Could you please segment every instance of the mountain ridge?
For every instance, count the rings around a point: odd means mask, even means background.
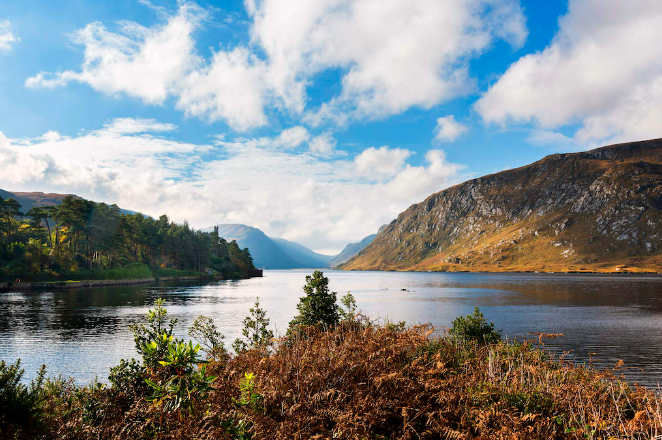
[[[514,271],[662,272],[662,244],[659,230],[662,223],[662,138],[646,141],[618,144],[578,153],[554,154],[528,165],[476,178],[435,193],[404,211],[369,245],[340,268],[352,270]]]

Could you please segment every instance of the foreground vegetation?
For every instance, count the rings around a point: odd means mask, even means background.
[[[478,309],[470,316],[457,318],[446,337],[433,337],[430,325],[406,328],[402,323],[378,326],[356,313],[353,296],[344,296],[340,308],[320,271],[310,276],[287,338],[274,340],[265,311],[257,303],[244,322],[244,338],[234,342],[236,353],[232,355],[224,349],[223,337],[209,318],[198,317],[188,334],[200,343],[185,342],[173,337],[174,320],[169,320],[161,301],[148,313],[146,323],[132,327],[141,361],[125,361],[111,370],[109,386],[95,383],[82,388],[61,379],[43,380],[43,373],[30,387],[14,381],[20,369],[0,366],[0,434],[9,437],[79,439],[115,438],[120,439],[154,438],[247,439],[333,438],[354,439],[473,439],[592,439],[651,438],[662,433],[662,399],[645,389],[628,385],[612,371],[596,371],[555,359],[533,343],[502,342],[492,323],[487,323]],[[4,411],[19,400],[26,409],[18,415]]]
[[[69,196],[64,198],[60,206],[35,207],[22,214],[20,205],[14,199],[0,200],[0,282],[33,281],[129,279],[210,274],[225,278],[245,278],[257,274],[248,249],[240,249],[235,241],[228,242],[219,236],[217,229],[209,233],[191,229],[187,223],[181,225],[171,222],[165,214],[157,220],[138,214],[123,214],[116,205],[99,204],[76,197]]]

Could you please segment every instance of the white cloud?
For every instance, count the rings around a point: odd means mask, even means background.
[[[440,149],[427,152],[425,165],[413,166],[405,163],[406,150],[382,148],[366,150],[355,159],[322,159],[312,154],[295,154],[289,150],[283,150],[277,138],[253,138],[230,141],[219,140],[213,145],[198,145],[172,141],[155,132],[135,132],[116,130],[117,124],[111,122],[100,130],[86,131],[76,137],[67,137],[51,132],[37,139],[8,139],[0,133],[0,162],[4,165],[0,177],[0,188],[13,191],[30,190],[72,193],[94,200],[107,202],[155,216],[165,213],[177,221],[188,219],[194,227],[206,227],[216,223],[235,222],[251,224],[271,235],[299,241],[316,249],[331,248],[340,250],[345,244],[375,232],[379,226],[391,220],[408,206],[459,180],[462,167],[448,162]],[[364,169],[383,174],[378,181],[369,181],[357,171],[362,162]],[[135,120],[134,125],[163,130],[156,121]],[[396,163],[390,170],[385,157]],[[132,125],[127,119],[120,119],[125,127]]]
[[[55,73],[40,72],[25,81],[27,87],[59,87],[76,80],[109,95],[124,94],[141,99],[147,104],[160,105],[173,96],[178,108],[190,115],[212,121],[226,120],[236,131],[267,125],[266,106],[300,116],[314,125],[346,122],[348,117],[377,118],[399,113],[413,106],[428,108],[448,99],[471,92],[474,83],[468,71],[469,60],[487,50],[495,40],[504,39],[517,47],[523,43],[527,34],[524,16],[517,0],[335,0],[263,0],[244,3],[252,19],[250,49],[242,46],[215,51],[208,61],[196,52],[193,32],[200,27],[207,15],[200,7],[191,3],[181,3],[177,14],[168,17],[160,7],[157,14],[166,21],[149,28],[130,22],[121,22],[119,32],[110,32],[103,23],[94,22],[73,34],[73,41],[85,47],[85,57],[80,70],[67,70]],[[335,68],[343,69],[342,91],[317,109],[306,112],[306,90],[316,73]]]
[[[26,80],[26,87],[53,87],[63,85],[70,81],[76,81],[88,84],[96,90],[109,94],[125,93],[130,96],[140,98],[150,104],[161,104],[171,94],[190,69],[201,62],[193,53],[194,42],[191,34],[203,17],[201,9],[185,4],[180,7],[178,14],[169,18],[167,22],[150,29],[133,22],[121,22],[121,33],[109,32],[103,24],[95,22],[74,33],[73,41],[85,47],[85,59],[80,72],[67,70],[49,77],[43,72]]]
[[[587,146],[579,142],[575,139],[558,132],[543,130],[531,130],[525,140],[527,142],[533,145],[548,147],[556,151],[562,152],[587,150]],[[592,145],[592,147],[597,147],[600,145]]]
[[[351,111],[355,116],[373,118],[399,113],[414,105],[426,108],[471,90],[472,84],[468,71],[468,59],[482,53],[496,38],[504,38],[517,47],[523,43],[527,34],[524,17],[516,0],[451,0],[442,2],[437,0],[320,0],[313,2],[306,0],[263,0],[246,2],[247,8],[254,18],[253,39],[267,54],[272,85],[277,96],[281,97],[286,107],[300,113],[305,107],[305,81],[315,73],[330,68],[346,69],[342,82],[343,88],[340,96],[330,102],[335,108],[325,113],[335,117],[340,110]],[[316,113],[311,119],[320,118]]]
[[[101,92],[112,95],[121,93],[141,99],[148,104],[161,105],[169,97],[177,97],[177,106],[188,114],[212,121],[225,120],[238,131],[266,124],[264,105],[263,69],[260,62],[245,49],[239,47],[227,52],[217,51],[208,63],[195,53],[195,42],[192,35],[206,17],[206,13],[199,7],[190,3],[182,3],[177,14],[166,18],[166,22],[147,28],[133,22],[121,22],[119,33],[109,32],[103,24],[95,22],[74,33],[73,41],[85,47],[85,58],[80,71],[67,70],[53,74],[41,72],[25,81],[27,87],[44,87],[51,88],[65,85],[71,81],[84,83]]]
[[[21,40],[14,35],[12,31],[11,22],[7,20],[0,20],[0,50],[8,50],[12,49],[12,45]]]
[[[309,144],[310,152],[316,155],[327,157],[333,155],[337,142],[330,133],[324,133],[312,139]]]
[[[437,118],[437,124],[435,130],[435,140],[442,142],[447,141],[451,142],[458,138],[461,135],[467,132],[467,126],[456,121],[454,115]]]
[[[551,44],[541,52],[526,55],[510,66],[506,72],[485,94],[477,104],[476,108],[486,121],[504,124],[508,122],[535,122],[545,130],[580,123],[580,128],[575,135],[577,141],[589,144],[610,141],[628,141],[661,136],[662,130],[662,34],[662,1],[636,0],[625,2],[618,0],[570,0],[568,14],[560,19],[560,29]]]
[[[160,123],[154,119],[134,118],[115,118],[104,125],[102,132],[106,132],[120,134],[133,134],[149,132],[163,132],[176,130],[177,127],[173,124],[167,123]]]
[[[354,159],[357,170],[361,175],[374,180],[381,180],[387,178],[391,178],[401,171],[407,158],[413,153],[409,150],[397,148],[390,148],[386,145],[379,148],[372,147],[366,149]]]
[[[275,141],[275,143],[289,149],[295,148],[307,141],[311,137],[307,129],[301,126],[296,126],[284,130],[278,137]]]
[[[263,65],[244,48],[237,48],[230,52],[219,51],[215,53],[210,65],[192,72],[180,85],[179,94],[178,108],[185,110],[187,114],[205,118],[211,121],[226,120],[233,128],[242,131],[255,127],[266,125],[267,119],[264,111],[265,103],[264,96],[266,92],[263,77],[265,73]]]

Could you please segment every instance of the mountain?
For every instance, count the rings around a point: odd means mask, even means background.
[[[530,165],[474,179],[439,192],[403,212],[378,235],[372,243],[341,268],[353,270],[509,271],[533,271],[662,272],[662,139],[608,146],[581,153],[552,155]]]
[[[75,196],[71,194],[41,193],[43,192],[11,192],[0,189],[0,197],[4,199],[13,198],[21,205],[21,212],[26,213],[32,208],[38,206],[53,206],[61,204],[63,199],[68,196]]]
[[[73,194],[43,193],[44,192],[11,192],[0,189],[0,197],[4,199],[13,198],[21,205],[21,212],[25,214],[33,207],[52,206],[60,205],[65,197],[70,196],[77,198],[81,198]],[[124,209],[119,210],[124,214],[136,214],[135,211]]]
[[[319,268],[331,268],[345,262],[370,243],[377,234],[366,237],[361,242],[348,244],[340,254],[334,257],[317,253],[297,243],[280,238],[269,237],[259,229],[240,224],[218,224],[220,236],[229,241],[236,240],[240,247],[248,247],[254,260],[256,267],[268,269],[285,269],[304,268],[308,269]],[[210,231],[214,228],[206,228],[205,231]],[[379,229],[385,228],[386,224]]]
[[[350,243],[336,256],[330,261],[330,266],[335,267],[339,266],[351,259],[355,255],[369,245],[376,238],[378,234],[371,234],[360,241],[355,243]]]
[[[327,268],[331,266],[329,264],[333,257],[317,253],[297,243],[280,238],[271,238],[284,252],[298,263],[300,268]]]
[[[377,237],[380,232],[389,225],[384,225],[379,228],[378,233],[367,236],[360,241],[355,243],[350,243],[337,255],[331,260],[329,264],[331,268],[336,268],[348,261],[357,254],[365,248],[372,243],[373,240]]]
[[[257,268],[278,269],[286,269],[299,267],[298,262],[285,253],[279,246],[259,229],[240,224],[222,224],[217,226],[219,227],[219,235],[228,241],[236,240],[241,248],[249,248],[254,264]],[[214,229],[208,228],[204,230]]]

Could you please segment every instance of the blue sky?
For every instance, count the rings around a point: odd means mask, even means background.
[[[468,178],[524,165],[553,152],[579,151],[611,143],[659,137],[662,130],[662,3],[658,1],[580,0],[551,2],[504,0],[271,0],[177,2],[164,0],[74,1],[53,2],[25,0],[4,2],[0,9],[0,164],[0,188],[9,190],[67,192],[155,215],[163,213],[197,227],[230,222],[245,223],[327,253],[337,252],[349,241],[357,241],[426,196]]]

